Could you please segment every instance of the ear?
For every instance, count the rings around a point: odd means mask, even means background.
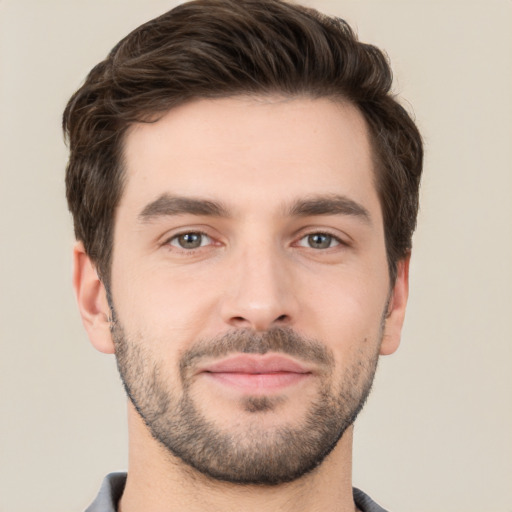
[[[405,316],[405,312],[408,298],[409,280],[409,273],[410,253],[405,258],[399,261],[397,267],[397,276],[391,294],[388,306],[387,315],[385,320],[383,338],[380,350],[380,355],[388,355],[394,353],[400,344],[401,332]]]
[[[73,261],[74,265],[73,274],[73,284],[76,297],[83,324],[94,347],[101,352],[110,354],[114,352],[114,345],[110,330],[110,318],[111,312],[108,304],[106,290],[103,284],[99,278],[95,268],[89,257],[86,253],[82,242],[76,242],[73,252]]]

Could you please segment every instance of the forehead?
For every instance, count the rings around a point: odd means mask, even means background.
[[[366,124],[360,112],[350,104],[326,99],[263,97],[233,97],[213,100],[198,100],[173,109],[156,122],[137,124],[131,127],[125,138],[124,155],[126,175],[125,188],[119,208],[132,208],[140,210],[150,201],[165,193],[183,196],[198,196],[222,201],[234,208],[248,206],[264,199],[266,205],[286,202],[308,194],[344,194],[358,201],[376,200],[371,149]]]

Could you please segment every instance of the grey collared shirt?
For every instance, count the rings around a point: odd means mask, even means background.
[[[104,480],[100,489],[99,493],[93,503],[87,508],[85,512],[116,512],[118,502],[123,492],[126,481],[126,473],[117,472],[107,475]],[[355,504],[362,512],[388,512],[374,502],[370,497],[358,489],[354,488],[353,493]]]

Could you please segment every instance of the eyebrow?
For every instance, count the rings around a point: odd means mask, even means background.
[[[167,194],[163,194],[162,196],[146,205],[138,216],[139,220],[143,222],[149,222],[159,217],[168,216],[173,216],[186,214],[219,217],[229,217],[228,209],[218,202],[204,199],[186,197],[174,196]]]
[[[231,216],[227,208],[220,202],[204,199],[163,194],[158,198],[145,206],[138,216],[141,222],[149,222],[159,217],[182,215],[186,214],[226,218]],[[358,217],[367,223],[371,225],[371,217],[367,209],[360,204],[351,199],[341,195],[327,195],[298,200],[286,209],[286,215],[300,217],[323,215],[344,215]]]
[[[369,212],[365,207],[353,200],[343,195],[329,195],[325,196],[312,197],[311,199],[299,200],[293,203],[289,209],[288,214],[291,216],[301,216],[299,217],[322,215],[344,215],[357,217],[371,225],[371,217]]]

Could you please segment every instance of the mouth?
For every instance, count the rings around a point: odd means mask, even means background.
[[[289,357],[283,355],[273,354],[258,355],[254,354],[238,354],[216,362],[202,366],[198,374],[219,384],[253,394],[266,394],[278,391],[291,386],[298,385],[313,376],[312,368]]]

